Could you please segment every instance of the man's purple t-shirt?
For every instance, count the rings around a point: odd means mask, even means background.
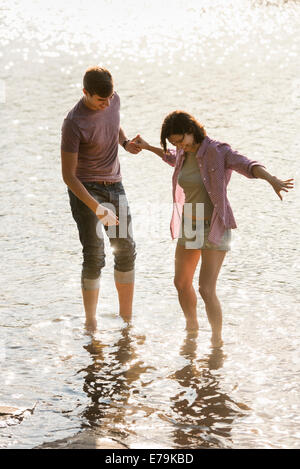
[[[63,123],[62,128],[61,149],[66,152],[78,153],[78,161],[76,175],[80,181],[86,182],[97,181],[104,181],[117,182],[121,181],[120,164],[118,156],[119,133],[120,127],[120,98],[115,92],[110,102],[110,106],[103,110],[94,111],[88,108],[84,103],[82,98],[68,114]]]

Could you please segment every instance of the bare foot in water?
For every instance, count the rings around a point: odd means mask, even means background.
[[[186,331],[198,331],[199,327],[199,325],[197,319],[197,318],[192,319],[190,318],[186,318]]]
[[[86,321],[85,324],[85,328],[88,333],[94,333],[97,329],[97,323],[96,319],[94,319],[92,320]]]
[[[186,329],[186,336],[187,340],[196,339],[198,336],[199,330],[198,328],[196,329]]]
[[[222,338],[220,336],[216,336],[212,335],[211,340],[211,347],[214,348],[218,348],[222,347],[224,343],[223,342]]]

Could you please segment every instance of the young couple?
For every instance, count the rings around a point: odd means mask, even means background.
[[[86,317],[86,328],[92,331],[97,328],[96,311],[99,293],[101,271],[105,264],[104,239],[98,224],[103,225],[113,249],[114,261],[114,277],[119,299],[119,314],[126,322],[131,320],[134,285],[134,268],[136,253],[131,227],[131,216],[122,182],[118,152],[118,144],[122,145],[126,151],[136,155],[143,149],[154,153],[167,163],[175,168],[172,179],[173,189],[173,213],[171,223],[171,238],[178,238],[175,256],[175,275],[174,282],[178,293],[179,301],[185,316],[187,330],[197,330],[197,295],[193,286],[193,277],[200,258],[199,292],[204,302],[212,332],[211,341],[213,347],[220,347],[222,343],[222,309],[216,293],[217,279],[226,254],[230,247],[231,229],[236,228],[235,220],[227,197],[226,190],[233,169],[249,178],[265,179],[282,200],[281,192],[293,188],[293,179],[281,180],[269,174],[259,162],[250,160],[232,149],[228,144],[215,141],[208,137],[203,126],[190,114],[180,111],[174,111],[165,118],[161,130],[161,147],[153,147],[139,135],[129,140],[120,125],[120,99],[114,89],[112,76],[108,70],[100,67],[94,67],[87,70],[83,79],[83,96],[66,117],[62,127],[61,156],[63,180],[67,184],[72,214],[77,224],[83,255],[81,280],[82,294]],[[120,216],[120,198],[125,205],[127,229],[125,237]],[[167,140],[177,149],[167,150]],[[116,230],[109,230],[112,225]]]

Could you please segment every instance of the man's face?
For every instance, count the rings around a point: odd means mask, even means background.
[[[114,92],[108,97],[104,98],[96,94],[92,95],[91,95],[84,89],[83,91],[85,95],[85,103],[90,109],[95,110],[103,110],[110,106],[110,103],[113,98],[114,94]]]

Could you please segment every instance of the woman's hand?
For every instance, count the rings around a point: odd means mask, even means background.
[[[140,152],[141,150],[141,149],[137,143],[133,139],[129,141],[128,142],[126,145],[125,150],[131,153],[132,154],[136,154]]]
[[[138,146],[140,149],[144,149],[149,150],[150,148],[150,146],[148,142],[146,142],[139,134],[131,141],[133,142],[138,145]]]
[[[294,186],[292,181],[295,180],[292,178],[284,181],[280,180],[276,177],[267,172],[265,168],[260,165],[255,165],[252,169],[252,175],[256,178],[264,179],[265,180],[270,183],[276,193],[281,200],[283,200],[281,195],[280,192],[283,191],[288,192],[288,190],[293,188]]]
[[[294,181],[294,179],[289,179],[284,181],[280,180],[274,176],[273,176],[271,180],[269,181],[277,195],[282,201],[282,195],[279,193],[282,191],[288,192],[288,190],[293,188],[294,187],[294,183],[290,181]]]
[[[118,217],[117,217],[113,211],[99,204],[96,211],[96,215],[101,222],[104,226],[108,226],[119,225]]]

